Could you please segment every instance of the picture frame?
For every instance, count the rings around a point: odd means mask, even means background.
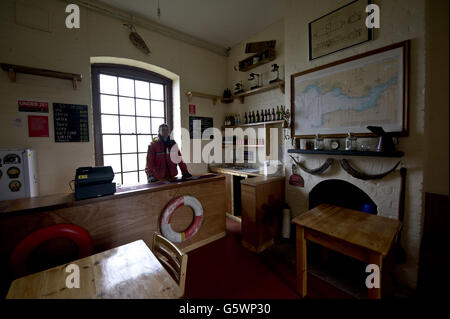
[[[368,125],[381,126],[393,136],[408,136],[409,90],[409,40],[401,42],[304,71],[291,75],[291,136],[301,138],[313,138],[318,132],[325,137],[345,137],[349,131],[360,137],[376,136],[366,128]]]
[[[365,10],[367,5],[371,4],[372,0],[355,0],[347,4],[308,23],[309,45],[309,59],[310,61],[345,49],[357,45],[373,40],[373,29],[367,28],[365,22],[367,15]]]

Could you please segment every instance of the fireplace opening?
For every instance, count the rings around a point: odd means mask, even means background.
[[[309,210],[321,204],[328,204],[356,210],[376,215],[378,215],[377,206],[366,193],[354,185],[348,182],[341,180],[331,179],[320,182],[309,192]]]
[[[357,260],[332,250],[326,248],[312,242],[308,242],[308,269],[315,275],[348,292],[353,291],[352,295],[361,297],[360,293],[365,291],[365,279],[367,275],[364,270],[367,265]],[[334,179],[330,179],[321,182],[312,189],[309,194],[309,210],[321,204],[328,204],[342,207],[376,215],[378,214],[377,206],[373,200],[362,190],[356,186],[346,181]]]

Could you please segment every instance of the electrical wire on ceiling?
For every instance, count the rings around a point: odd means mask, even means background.
[[[157,13],[158,18],[160,21],[161,16],[160,1],[158,0],[158,4]]]

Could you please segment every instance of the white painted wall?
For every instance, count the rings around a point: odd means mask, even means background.
[[[128,39],[128,29],[123,26],[120,20],[81,7],[81,29],[66,29],[65,24],[65,1],[52,0],[34,1],[19,0],[25,8],[21,15],[40,25],[47,25],[49,32],[31,28],[16,23],[16,0],[3,0],[0,5],[0,61],[9,63],[73,73],[81,73],[84,77],[77,90],[73,90],[71,81],[22,74],[18,74],[16,83],[11,83],[6,72],[0,71],[0,147],[30,147],[37,150],[40,191],[41,195],[71,191],[68,184],[74,177],[76,167],[94,165],[94,153],[90,74],[90,57],[109,57],[131,59],[132,63],[150,67],[157,66],[178,77],[180,81],[175,81],[174,89],[179,91],[174,97],[175,106],[179,108],[179,117],[182,127],[188,128],[188,101],[185,93],[191,90],[220,95],[226,85],[226,58],[197,47],[137,27],[138,32],[146,41],[152,52],[149,56],[136,49]],[[53,102],[84,104],[89,106],[90,143],[55,143],[53,132],[53,114],[51,105],[49,114],[50,138],[29,138],[26,119],[27,114],[18,112],[17,102],[18,98],[34,100],[38,99]],[[220,104],[213,106],[210,100],[196,99],[191,102],[197,106],[197,116],[210,116],[214,118],[214,123],[223,123],[223,113],[220,109]],[[207,164],[192,164],[188,166],[192,173],[206,172]],[[17,116],[25,120],[25,126],[21,128],[13,127],[12,122]]]
[[[313,20],[346,4],[347,0],[301,1],[287,0],[285,4],[285,40],[286,83],[288,83],[292,74],[371,50],[409,39],[411,40],[410,89],[410,137],[401,138],[398,148],[407,154],[401,159],[408,170],[406,196],[406,209],[402,241],[408,257],[406,263],[396,267],[396,279],[411,288],[415,288],[417,281],[418,260],[422,226],[424,189],[423,189],[425,133],[424,128],[425,120],[424,111],[426,107],[425,100],[425,60],[426,56],[425,37],[425,0],[383,0],[375,1],[381,8],[381,28],[375,31],[375,40],[311,61],[308,57],[308,22]],[[331,176],[342,179],[349,179],[368,193],[381,209],[384,215],[391,217],[397,217],[399,184],[398,172],[380,181],[363,182],[350,177],[336,167],[325,178]],[[314,177],[307,176],[304,189],[287,185],[287,200],[295,215],[305,211],[308,207],[307,192],[319,181]],[[355,165],[365,171],[374,173],[382,171],[389,167],[394,161],[390,159],[351,158]],[[307,166],[315,168],[324,158],[308,158]],[[291,89],[289,84],[286,89],[285,102],[288,106]],[[287,171],[290,175],[290,158]]]

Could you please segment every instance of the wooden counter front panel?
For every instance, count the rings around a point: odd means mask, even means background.
[[[284,179],[275,181],[254,186],[241,183],[242,209],[242,235],[243,245],[253,251],[260,252],[272,244],[275,237],[277,236],[279,228],[279,221],[281,217],[282,210],[282,206],[284,202]]]
[[[160,233],[159,224],[159,218],[165,207],[170,201],[180,196],[187,195],[193,196],[201,202],[204,212],[203,224],[195,236],[181,243],[175,244],[186,252],[226,235],[225,221],[225,198],[223,194],[225,190],[225,178],[203,183],[188,185],[181,185],[176,188],[153,192],[149,192],[108,200],[47,211],[16,215],[0,218],[0,271],[7,271],[6,264],[10,254],[19,241],[32,232],[43,227],[61,223],[71,223],[82,227],[88,231],[93,240],[95,253],[120,246],[141,239],[151,248],[152,242],[152,236],[155,231]],[[180,208],[181,213],[175,212],[172,219],[172,226],[176,229],[187,224],[192,215],[187,212],[188,208]]]

